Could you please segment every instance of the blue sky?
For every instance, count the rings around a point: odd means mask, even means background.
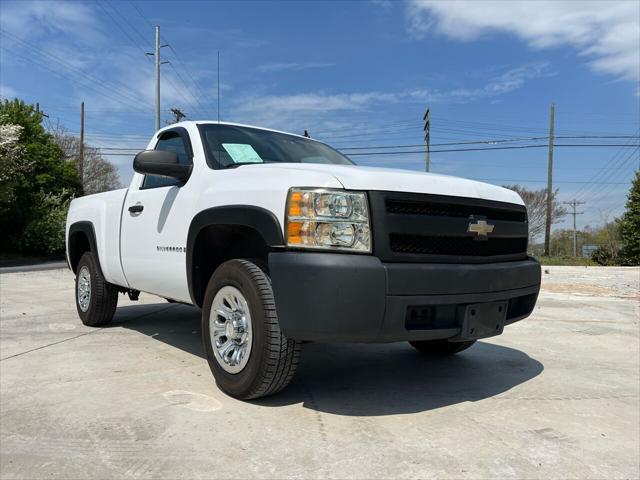
[[[339,148],[393,145],[417,145],[423,143],[422,116],[427,105],[431,108],[432,144],[489,140],[512,140],[505,145],[545,144],[544,140],[517,140],[547,135],[551,100],[556,103],[556,136],[638,135],[640,124],[640,2],[421,2],[362,1],[346,2],[160,2],[101,0],[97,2],[3,2],[0,6],[0,95],[39,103],[46,113],[73,133],[79,130],[79,102],[85,100],[87,138],[93,145],[104,148],[144,148],[154,128],[154,76],[152,59],[143,54],[153,48],[153,25],[160,25],[164,43],[172,45],[161,52],[170,63],[162,66],[162,120],[170,118],[169,107],[180,107],[190,119],[216,119],[217,51],[221,53],[221,119],[302,133],[303,129]],[[597,224],[621,214],[634,169],[640,165],[638,148],[557,147],[554,174],[563,201],[576,197],[587,202],[578,224]],[[432,146],[432,171],[505,184],[519,183],[537,189],[546,187],[546,148],[459,152],[436,151],[474,146]],[[360,156],[351,157],[362,164],[423,170],[424,153]],[[118,166],[124,184],[131,176],[131,156],[121,155],[107,157]],[[557,143],[593,143],[638,144],[638,139],[557,139]]]

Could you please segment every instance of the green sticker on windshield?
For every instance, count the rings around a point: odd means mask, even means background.
[[[227,152],[230,156],[234,163],[263,163],[262,159],[250,144],[223,143],[222,146]]]

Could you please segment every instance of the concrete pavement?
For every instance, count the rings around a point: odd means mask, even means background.
[[[10,264],[13,262],[0,263],[0,274],[7,273],[29,272],[60,269],[67,268],[67,263],[63,260],[56,260],[52,261],[47,261],[35,263],[24,263],[16,262],[16,264]]]
[[[532,318],[506,328],[504,335],[481,342],[459,356],[447,359],[426,359],[406,344],[368,345],[304,344],[302,363],[289,389],[276,396],[253,402],[240,402],[224,395],[216,388],[201,349],[199,310],[143,294],[139,303],[121,297],[114,324],[101,330],[82,326],[77,317],[73,297],[73,275],[67,270],[0,274],[0,478],[444,478],[639,478],[640,406],[639,269],[585,267],[548,267],[539,303]]]

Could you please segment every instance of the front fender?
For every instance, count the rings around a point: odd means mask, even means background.
[[[197,239],[199,234],[204,228],[214,225],[221,225],[242,226],[251,228],[260,234],[268,247],[280,247],[284,246],[283,232],[280,223],[275,215],[270,211],[260,207],[249,205],[229,205],[210,208],[200,212],[193,218],[188,231],[186,250],[186,263],[188,287],[192,302],[196,305],[206,285],[200,285],[198,281],[194,280],[194,253]]]

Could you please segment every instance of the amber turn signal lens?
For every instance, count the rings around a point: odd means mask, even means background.
[[[292,192],[289,198],[289,204],[288,215],[291,217],[296,217],[301,215],[301,208],[302,192]]]
[[[289,222],[287,226],[287,239],[289,244],[294,245],[302,245],[302,222]]]

